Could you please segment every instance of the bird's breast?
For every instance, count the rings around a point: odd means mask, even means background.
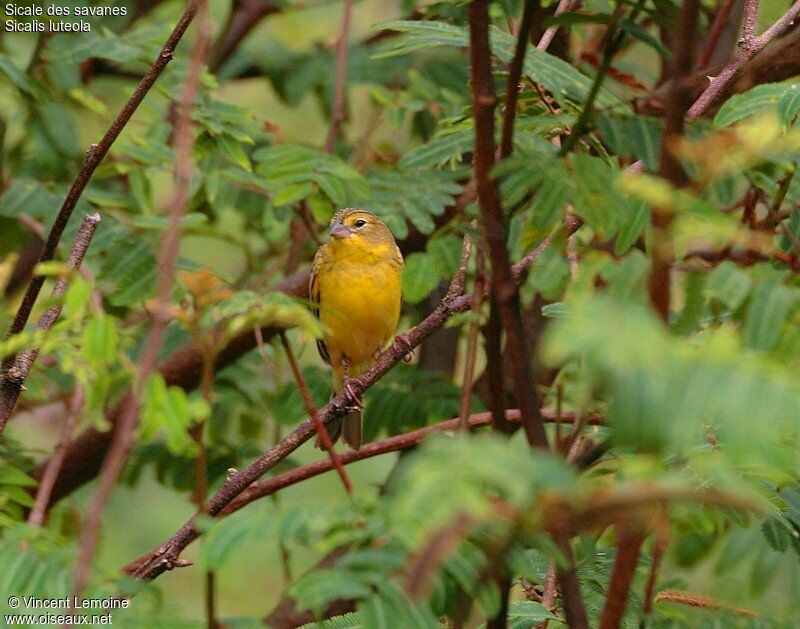
[[[338,262],[319,279],[320,305],[320,318],[328,330],[325,340],[333,360],[341,359],[337,354],[347,356],[353,364],[368,363],[376,351],[382,348],[389,340],[397,325],[400,313],[401,285],[400,267],[391,263],[361,264]]]

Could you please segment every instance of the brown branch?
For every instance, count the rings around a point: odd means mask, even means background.
[[[723,91],[749,60],[759,52],[771,41],[782,36],[795,26],[795,20],[800,14],[800,0],[796,0],[787,12],[763,33],[759,36],[755,35],[755,26],[748,26],[740,46],[739,52],[731,63],[724,68],[716,77],[710,78],[710,84],[687,112],[689,118],[695,118],[701,115],[719,98]],[[752,25],[757,18],[758,0],[746,0],[744,23]],[[751,17],[755,14],[756,18]]]
[[[198,36],[192,51],[188,73],[180,95],[175,131],[175,191],[169,204],[170,210],[167,226],[161,241],[158,254],[158,278],[156,290],[156,306],[153,313],[153,322],[144,345],[132,394],[128,399],[101,470],[98,487],[89,504],[80,540],[72,594],[80,598],[88,581],[99,535],[102,516],[108,500],[127,459],[134,440],[133,434],[137,422],[142,388],[156,366],[163,335],[169,321],[168,311],[181,235],[181,220],[189,205],[191,180],[193,168],[192,159],[193,139],[191,114],[208,54],[211,25],[206,0],[197,0]]]
[[[256,500],[273,495],[280,490],[333,470],[334,466],[330,458],[323,458],[275,476],[251,484],[219,511],[218,517],[227,516],[240,510]],[[453,431],[459,428],[461,418],[455,418],[406,433],[363,445],[358,451],[348,451],[341,454],[340,461],[344,465],[389,453],[408,449],[417,445],[432,433]],[[122,570],[129,574],[135,574],[142,578],[148,578],[140,572],[142,567],[159,555],[160,548],[130,563]],[[468,423],[471,428],[490,426],[492,422],[491,412],[472,414],[468,419]],[[505,411],[505,416],[508,421],[519,422],[520,414],[516,408]],[[587,420],[588,425],[604,425],[604,419],[600,416],[594,415]],[[556,421],[556,413],[550,409],[543,409],[543,415],[548,422]],[[194,531],[186,546],[199,536],[199,531]],[[563,413],[562,419],[574,418],[573,413]]]
[[[473,0],[468,9],[470,36],[470,56],[472,83],[472,96],[475,125],[475,150],[473,165],[478,194],[482,226],[487,243],[492,272],[491,293],[491,311],[495,311],[506,334],[506,350],[511,357],[513,383],[518,406],[522,414],[522,424],[530,444],[539,447],[547,447],[547,440],[542,421],[530,365],[529,354],[520,312],[519,294],[512,275],[506,242],[506,228],[496,181],[490,175],[495,162],[494,121],[495,98],[491,70],[491,54],[488,32],[489,25],[488,0]],[[489,364],[490,373],[502,369],[502,362]],[[496,334],[492,339],[493,344],[500,343]],[[493,411],[497,412],[497,405],[493,403]]]
[[[558,531],[553,537],[555,542],[567,562],[565,566],[558,562],[555,570],[568,627],[572,629],[588,629],[589,625],[583,600],[580,592],[580,588],[574,556],[568,535]]]
[[[250,486],[220,512],[221,516],[229,515],[258,499],[269,496],[286,487],[296,484],[334,469],[331,459],[321,459],[256,483]],[[340,460],[344,465],[392,452],[405,450],[415,446],[432,433],[454,431],[460,428],[461,418],[456,418],[427,426],[417,430],[363,445],[359,451],[348,451],[341,454]],[[467,416],[467,424],[472,429],[490,426],[493,420],[489,411]],[[519,422],[520,412],[516,409],[505,410],[505,419],[510,422]],[[556,413],[550,409],[543,409],[543,416],[547,422],[556,422]],[[598,415],[594,415],[588,418],[589,425],[604,425],[604,418]],[[575,417],[573,413],[564,413],[561,419]]]
[[[34,348],[26,350],[14,358],[6,370],[0,386],[0,436],[9,418],[12,413],[32,367],[39,354],[39,348]],[[97,213],[84,217],[76,236],[66,262],[67,267],[74,270],[79,269],[100,221],[100,217]],[[46,310],[40,317],[36,325],[37,330],[46,331],[51,329],[60,315],[62,308],[60,304]],[[66,277],[60,277],[57,281],[52,294],[57,297],[65,295],[68,283]]]
[[[630,588],[630,585],[636,569],[641,547],[645,537],[642,533],[627,531],[618,527],[617,533],[616,556],[605,604],[601,614],[599,626],[600,629],[616,629],[621,626]]]
[[[331,120],[324,147],[326,152],[331,152],[340,133],[345,114],[345,94],[347,75],[347,61],[348,43],[354,0],[344,0],[341,30],[336,46],[336,66],[332,98]]]
[[[252,30],[267,16],[282,12],[283,8],[274,4],[269,0],[243,0],[235,2],[227,21],[220,34],[210,51],[208,67],[210,72],[216,73]]]
[[[754,40],[757,36],[759,5],[760,0],[744,0],[744,8],[742,28],[743,40],[743,44]]]
[[[319,438],[325,447],[329,455],[331,463],[337,471],[348,494],[352,496],[353,491],[351,482],[343,467],[342,463],[339,456],[335,450],[326,426],[322,422],[298,367],[294,354],[288,341],[285,334],[281,333],[280,338],[289,362],[292,372],[302,396],[306,411],[313,421]]]
[[[39,259],[43,262],[53,259],[59,241],[76,205],[94,172],[168,63],[173,57],[175,48],[192,20],[197,10],[197,0],[191,0],[149,71],[143,77],[132,95],[99,143],[91,145],[86,154],[85,159],[52,225]],[[44,282],[44,276],[36,276],[31,281],[8,332],[8,336],[16,334],[23,330]]]
[[[500,158],[503,159],[511,155],[513,148],[514,123],[517,112],[517,104],[523,65],[532,27],[533,20],[539,6],[539,0],[525,0],[514,55],[509,66],[509,72],[506,87],[506,99],[503,120],[500,150]]]
[[[679,29],[672,72],[672,85],[668,96],[667,113],[661,148],[659,175],[678,188],[685,187],[689,181],[674,150],[683,134],[685,115],[691,103],[691,95],[685,84],[693,69],[697,36],[697,25],[699,14],[699,0],[684,0],[680,12]],[[652,218],[653,228],[652,267],[648,282],[648,290],[651,304],[664,322],[668,325],[671,294],[670,275],[672,261],[671,240],[669,233],[672,217],[672,208],[654,207]]]

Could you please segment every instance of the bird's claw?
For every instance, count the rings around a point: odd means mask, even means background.
[[[343,391],[345,398],[345,405],[343,410],[350,412],[357,412],[363,410],[363,404],[360,397],[349,380],[345,380],[343,384]]]
[[[399,351],[404,351],[403,361],[410,364],[413,358],[413,353],[414,347],[403,333],[395,337],[392,344],[393,348]]]

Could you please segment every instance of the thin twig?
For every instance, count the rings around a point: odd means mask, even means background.
[[[334,447],[327,429],[321,420],[306,385],[299,368],[293,352],[285,334],[281,332],[280,337],[283,346],[294,377],[302,396],[307,413],[313,420],[318,436],[328,452],[332,463],[337,471],[348,494],[352,496],[353,491],[351,482]]]
[[[53,259],[59,241],[77,203],[94,172],[168,63],[173,57],[175,48],[195,15],[199,0],[191,0],[159,54],[149,70],[140,81],[135,91],[105,134],[99,142],[90,146],[83,163],[53,223],[40,256],[41,263]],[[8,332],[8,337],[22,331],[28,319],[45,279],[43,276],[36,276],[31,281]]]
[[[88,581],[99,535],[103,511],[126,461],[133,442],[142,388],[156,366],[162,338],[169,320],[168,310],[173,283],[181,233],[181,220],[189,205],[192,170],[192,151],[194,143],[191,115],[208,52],[211,27],[206,0],[198,0],[192,12],[192,18],[196,9],[200,15],[197,40],[192,51],[188,73],[180,95],[175,132],[175,192],[169,204],[170,210],[167,227],[160,244],[158,255],[159,272],[156,290],[156,304],[153,314],[153,322],[144,345],[132,393],[128,398],[101,470],[98,487],[88,506],[80,541],[73,588],[74,595],[80,597]]]
[[[3,379],[0,383],[0,433],[1,435],[23,389],[24,384],[39,353],[39,348],[31,348],[16,356],[5,372]],[[67,267],[74,270],[79,269],[100,221],[100,215],[95,213],[84,218],[76,236],[66,262]],[[62,305],[56,305],[46,310],[40,317],[36,325],[37,329],[41,331],[50,330],[58,318],[62,309]],[[65,295],[68,284],[66,277],[60,277],[57,281],[52,294],[57,297]]]
[[[491,54],[488,31],[489,23],[488,0],[473,0],[468,9],[470,37],[470,67],[472,79],[472,98],[475,123],[475,148],[473,167],[477,187],[483,232],[487,242],[492,274],[491,291],[492,301],[490,313],[495,311],[506,334],[506,350],[511,361],[515,396],[523,417],[522,424],[530,444],[539,447],[547,447],[547,442],[530,365],[525,331],[522,323],[518,289],[513,279],[506,243],[506,226],[499,198],[497,183],[490,175],[495,162],[494,113],[496,102],[491,70]],[[502,362],[488,365],[490,373],[502,370]],[[499,334],[490,340],[499,346]],[[501,418],[496,403],[492,409]]]
[[[534,16],[539,6],[539,0],[525,0],[514,55],[509,66],[509,72],[506,87],[506,97],[500,147],[500,155],[501,159],[508,157],[513,152],[513,143],[514,123],[517,112],[517,104],[523,65],[528,44]]]
[[[345,114],[345,94],[347,74],[347,63],[348,43],[354,0],[344,0],[341,31],[336,46],[336,66],[332,98],[331,120],[324,146],[326,152],[331,152],[340,133]]]
[[[559,28],[559,26],[551,26],[546,29],[538,42],[537,47],[540,50],[547,50]],[[566,11],[573,11],[580,7],[582,1],[578,0],[560,0],[553,15],[556,16]]]
[[[77,384],[68,408],[68,413],[63,426],[61,434],[38,485],[34,504],[28,516],[27,523],[33,526],[39,526],[43,523],[54,485],[65,457],[67,444],[78,423],[84,400],[83,386]]]

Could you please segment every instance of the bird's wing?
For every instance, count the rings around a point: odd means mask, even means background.
[[[329,254],[327,250],[327,245],[323,245],[317,252],[313,261],[311,274],[309,280],[309,297],[312,302],[316,304],[321,303],[318,277],[320,270],[329,264]],[[324,361],[330,363],[330,356],[326,345],[323,339],[318,338],[316,342],[319,353]],[[313,309],[314,315],[319,319],[319,307]]]

